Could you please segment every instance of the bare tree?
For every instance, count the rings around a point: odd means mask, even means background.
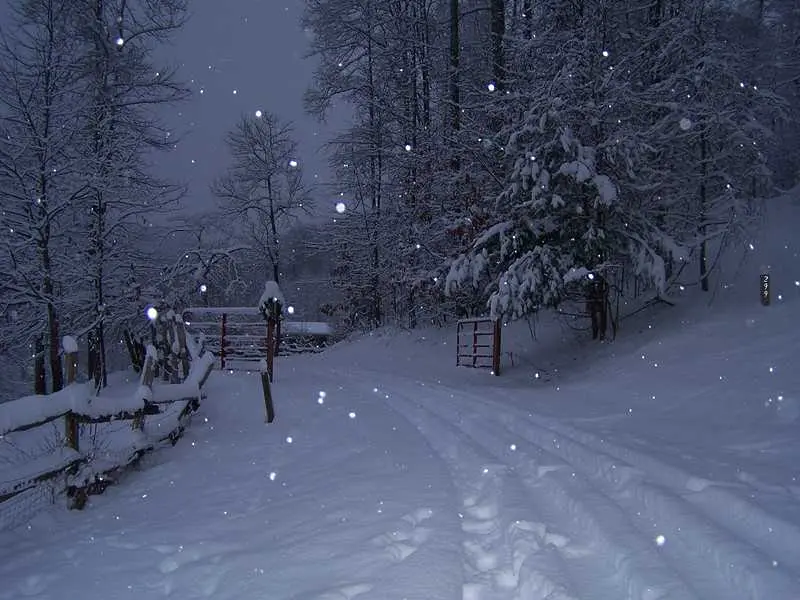
[[[179,187],[158,180],[149,173],[143,158],[153,150],[167,150],[174,142],[155,116],[154,108],[176,102],[188,96],[186,89],[177,82],[174,71],[166,67],[159,69],[153,64],[153,48],[166,41],[184,23],[186,8],[185,0],[170,0],[154,3],[143,0],[78,0],[77,4],[86,24],[78,30],[84,44],[82,62],[87,94],[85,121],[83,127],[83,148],[88,160],[85,176],[87,191],[83,199],[87,207],[87,260],[89,268],[89,287],[95,308],[91,332],[90,352],[95,354],[100,386],[107,383],[106,352],[106,327],[111,305],[123,298],[114,279],[122,246],[118,240],[136,226],[175,203],[183,191]]]
[[[46,393],[45,351],[52,381],[50,389],[57,392],[63,384],[60,356],[60,290],[71,283],[62,279],[63,268],[68,262],[62,251],[66,242],[63,229],[73,202],[85,189],[74,180],[83,160],[75,152],[75,131],[80,122],[80,83],[75,74],[79,47],[70,28],[76,17],[75,5],[59,0],[35,0],[11,3],[11,28],[3,31],[0,49],[0,187],[4,236],[2,303],[6,319],[8,351],[17,352],[24,347],[26,355],[35,357],[35,389],[37,393]]]
[[[273,281],[281,282],[283,261],[280,237],[298,216],[310,210],[310,197],[304,185],[295,142],[292,138],[292,128],[272,114],[266,112],[255,115],[243,115],[226,140],[232,160],[229,170],[212,185],[213,192],[221,201],[220,209],[223,214],[233,216],[245,226],[245,244],[269,267]]]

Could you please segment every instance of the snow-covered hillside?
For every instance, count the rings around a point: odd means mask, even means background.
[[[372,335],[313,356],[292,356],[276,362],[276,423],[265,426],[259,378],[254,374],[214,373],[203,411],[177,447],[156,454],[80,512],[51,511],[25,527],[0,535],[0,598],[158,599],[310,599],[617,600],[627,599],[788,600],[800,598],[800,371],[796,354],[800,345],[800,239],[795,235],[800,209],[789,197],[774,203],[764,239],[753,241],[752,257],[710,307],[687,294],[678,305],[627,319],[616,342],[600,345],[579,340],[553,323],[539,322],[535,342],[524,324],[504,330],[503,376],[455,367],[454,330]],[[765,266],[771,270],[774,304],[765,308],[758,302],[758,275]]]

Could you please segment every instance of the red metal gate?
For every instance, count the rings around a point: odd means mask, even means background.
[[[490,368],[495,376],[500,374],[501,334],[501,325],[499,320],[482,318],[459,320],[457,326],[457,365],[478,368]]]

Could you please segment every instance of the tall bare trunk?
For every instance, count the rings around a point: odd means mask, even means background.
[[[450,25],[449,84],[450,116],[452,134],[455,139],[461,129],[460,75],[460,23],[459,0],[450,0]],[[452,167],[455,172],[460,168],[460,161],[455,146],[455,140],[453,140]]]

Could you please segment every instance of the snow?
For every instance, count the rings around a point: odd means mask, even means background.
[[[34,598],[230,600],[293,599],[618,600],[622,599],[769,600],[800,598],[800,372],[796,369],[800,329],[794,325],[800,306],[800,248],[794,234],[800,208],[781,216],[784,225],[756,243],[754,257],[709,308],[706,296],[677,295],[677,305],[625,319],[616,342],[599,344],[576,340],[554,321],[541,318],[533,342],[524,322],[503,327],[503,376],[455,366],[455,330],[381,331],[313,355],[278,357],[272,390],[277,420],[266,425],[259,373],[213,373],[206,386],[208,398],[180,443],[155,453],[80,512],[57,509],[42,513],[26,526],[0,533],[0,599]],[[758,266],[771,264],[774,305],[765,308],[758,302]]]
[[[332,335],[333,331],[331,325],[325,322],[307,322],[285,321],[282,325],[282,331],[285,333],[304,335]]]
[[[208,316],[214,316],[224,314],[228,314],[246,316],[260,316],[261,314],[257,307],[192,307],[184,310],[184,316],[188,316],[187,313],[191,313],[192,316],[195,317],[203,315]]]
[[[0,483],[0,496],[18,489],[24,486],[33,478],[45,473],[59,470],[82,458],[78,452],[66,447],[60,447],[51,452],[31,460],[19,466],[11,473],[6,473]]]
[[[79,412],[88,407],[88,399],[92,394],[90,384],[73,384],[54,394],[48,395],[36,395],[26,396],[16,400],[0,404],[0,436],[29,424],[44,421],[61,416],[72,410]]]
[[[65,353],[77,353],[79,350],[78,344],[75,338],[71,336],[64,336],[62,339],[62,346]]]
[[[285,306],[285,302],[283,294],[278,284],[274,281],[267,281],[266,283],[258,304],[259,309],[264,306],[270,301],[274,300],[281,304],[281,306]]]

